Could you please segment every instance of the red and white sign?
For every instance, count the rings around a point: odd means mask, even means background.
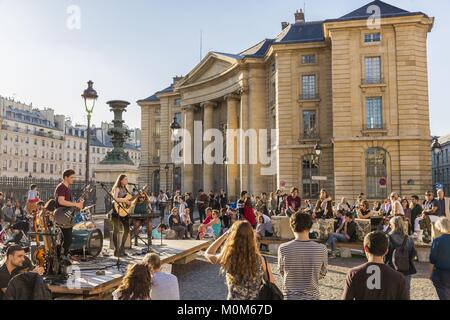
[[[387,179],[385,178],[380,178],[379,180],[379,184],[380,188],[387,188]]]

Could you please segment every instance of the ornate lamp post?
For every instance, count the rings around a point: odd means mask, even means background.
[[[98,95],[96,91],[93,87],[93,81],[88,81],[88,88],[83,92],[82,97],[84,101],[85,109],[87,116],[87,133],[86,156],[86,165],[85,182],[86,186],[89,183],[90,177],[89,173],[90,169],[90,133],[91,119],[93,111]]]
[[[170,126],[170,129],[172,132],[173,137],[176,138],[178,135],[181,128],[181,126],[177,121],[176,116],[175,118],[174,116],[173,121]],[[175,166],[172,172],[172,177],[173,189],[175,189],[176,185],[174,177],[175,177]],[[181,136],[178,140],[174,139],[174,149],[181,141]],[[166,183],[166,184],[168,188],[168,183]],[[174,192],[175,192],[175,190],[171,190]]]
[[[442,152],[442,147],[440,143],[439,142],[438,137],[433,137],[433,141],[431,147],[431,149],[436,156],[441,154]]]

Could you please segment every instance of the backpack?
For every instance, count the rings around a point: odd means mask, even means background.
[[[281,300],[285,299],[283,294],[277,286],[269,281],[269,274],[267,261],[265,257],[264,258],[265,265],[266,267],[266,271],[263,278],[263,283],[259,293],[257,301],[258,300]]]
[[[408,236],[405,236],[405,238],[401,246],[395,249],[394,250],[392,256],[392,265],[394,269],[402,273],[406,273],[409,272],[410,268],[410,256],[407,247]]]

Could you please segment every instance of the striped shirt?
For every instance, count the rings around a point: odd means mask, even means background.
[[[283,291],[285,300],[320,300],[319,283],[319,279],[324,278],[327,272],[328,258],[326,246],[312,241],[301,241],[296,240],[280,245],[278,255],[278,269],[283,278]]]

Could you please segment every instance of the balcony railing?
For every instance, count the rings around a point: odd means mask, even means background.
[[[152,160],[153,164],[159,164],[160,162],[160,157],[153,157]]]
[[[33,132],[32,133],[30,129],[23,129],[14,127],[14,128],[8,125],[2,125],[2,130],[6,130],[18,133],[32,134],[36,136],[42,137],[59,140],[63,141],[64,139],[64,137],[60,136],[55,136],[53,132],[39,131]]]
[[[380,77],[382,78],[368,78],[362,79],[362,85],[371,85],[384,84],[384,78]]]
[[[319,134],[316,128],[311,128],[313,129],[308,129],[303,131],[302,138],[304,140],[313,140],[319,138]]]
[[[320,98],[319,99],[319,94],[315,93],[314,94],[310,93],[303,93],[305,94],[301,94],[299,98],[302,101],[319,100]]]
[[[371,125],[365,124],[362,129],[363,134],[372,134],[370,133],[377,134],[387,134],[387,128],[386,124],[369,124]]]

